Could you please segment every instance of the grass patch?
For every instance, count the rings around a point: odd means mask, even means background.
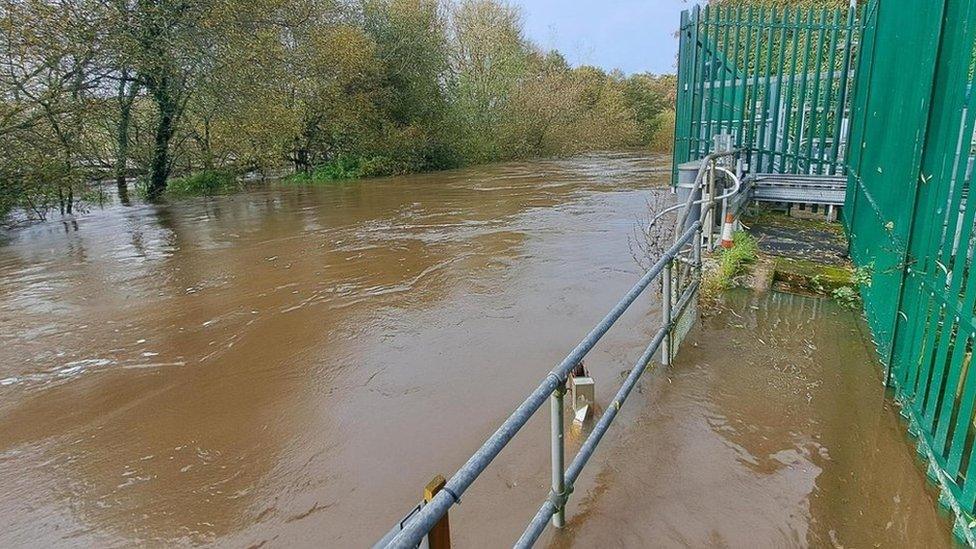
[[[172,197],[207,196],[239,190],[239,186],[235,175],[228,171],[213,170],[199,172],[185,177],[173,179],[168,182],[165,195]]]
[[[730,288],[735,277],[746,272],[747,266],[755,262],[758,257],[758,243],[755,237],[744,231],[737,231],[733,238],[733,247],[728,249],[722,249],[716,253],[717,265],[713,268],[707,270],[703,278],[701,293],[704,302],[714,302],[721,292]]]
[[[313,183],[325,183],[398,173],[393,162],[384,157],[363,158],[343,155],[316,167],[309,172],[296,173],[283,180],[290,183],[304,184]]]

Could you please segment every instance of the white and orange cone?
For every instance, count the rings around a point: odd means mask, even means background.
[[[733,232],[734,218],[732,213],[727,213],[723,226],[721,244],[722,248],[729,249],[733,247]]]

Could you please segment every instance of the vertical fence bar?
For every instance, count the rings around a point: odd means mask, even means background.
[[[707,154],[710,150],[711,145],[712,123],[715,99],[715,76],[718,59],[717,47],[719,38],[718,24],[721,8],[716,8],[711,11],[711,34],[713,34],[710,41],[704,45],[708,50],[706,54],[708,60],[707,64],[708,98],[706,113],[702,120],[705,125],[704,131],[701,137],[703,142],[703,156]],[[710,22],[706,21],[706,28]],[[708,5],[705,10],[709,10]]]
[[[810,115],[807,127],[808,131],[805,153],[806,165],[803,173],[808,174],[812,172],[811,167],[813,163],[813,140],[818,135],[817,124],[819,120],[820,90],[823,74],[825,27],[827,23],[826,10],[819,10],[818,17],[819,21],[817,33],[815,62],[813,68],[813,75],[814,80],[811,99]],[[822,144],[818,144],[818,151],[822,148]]]
[[[729,59],[728,54],[730,29],[731,7],[726,7],[722,12],[722,19],[720,28],[722,36],[722,45],[716,52],[716,57],[721,65],[717,75],[719,80],[718,112],[716,116],[716,129],[715,134],[719,134],[723,133],[724,127],[724,113],[726,106],[725,102],[726,82],[726,78],[729,68]]]
[[[806,25],[804,32],[803,63],[798,94],[797,113],[798,119],[793,143],[791,173],[799,173],[799,163],[801,152],[801,147],[807,120],[806,112],[807,102],[807,89],[808,75],[810,68],[810,57],[813,32],[813,8],[808,8],[806,15]]]
[[[847,101],[851,66],[854,61],[852,54],[853,40],[856,29],[861,27],[856,21],[857,9],[854,5],[848,8],[844,54],[844,61],[838,86],[839,92],[834,130],[834,136],[830,154],[829,174],[834,176],[839,165],[843,171],[842,163],[839,158],[840,142],[843,136],[844,120],[848,116]]]
[[[819,136],[820,146],[818,152],[818,157],[817,174],[824,174],[824,164],[827,159],[827,149],[826,142],[828,137],[827,133],[827,129],[830,125],[830,116],[832,101],[834,97],[834,81],[836,60],[838,32],[839,26],[841,22],[839,9],[835,8],[832,14],[830,26],[830,39],[829,46],[830,54],[828,64],[826,80],[826,89],[824,95],[823,115],[820,124],[820,132]]]
[[[735,34],[734,43],[731,56],[727,56],[728,70],[731,81],[731,96],[727,103],[728,111],[728,132],[732,134],[735,126],[736,106],[738,103],[740,63],[739,58],[739,52],[741,44],[742,16],[742,7],[737,5],[733,23],[735,26]],[[737,148],[741,141],[741,134],[735,131],[733,142]]]
[[[774,23],[776,20],[776,7],[773,6],[770,13],[769,26],[767,33],[767,42],[765,60],[765,64],[760,68],[758,58],[756,71],[763,74],[763,94],[760,111],[761,110],[758,146],[761,151],[759,155],[759,160],[758,164],[761,166],[769,148],[766,143],[767,135],[767,121],[770,99],[770,69],[773,52],[773,43]],[[775,140],[775,136],[770,136],[771,139]]]
[[[706,72],[710,57],[710,52],[706,46],[709,42],[708,23],[710,11],[710,7],[706,5],[699,23],[699,40],[697,45],[700,61],[698,71],[698,113],[696,117],[696,130],[694,134],[696,146],[696,159],[702,158],[707,152],[707,143],[703,151],[703,142],[705,114],[706,110],[705,90]]]
[[[565,485],[564,418],[563,414],[564,404],[564,396],[566,392],[566,384],[565,379],[560,386],[554,391],[550,397],[551,431],[551,478],[552,500],[559,502],[558,507],[552,517],[552,525],[557,528],[562,528],[565,524]]]
[[[783,124],[783,138],[780,148],[781,169],[786,173],[789,160],[788,155],[792,133],[791,127],[794,102],[794,94],[796,86],[796,77],[799,42],[799,38],[801,31],[801,9],[795,9],[792,41],[791,42],[790,54],[791,60],[788,74],[789,78],[788,87],[786,95],[784,119]]]
[[[760,165],[759,153],[763,149],[757,141],[756,115],[758,110],[759,90],[759,61],[762,51],[762,31],[765,15],[765,7],[759,7],[758,20],[754,23],[756,40],[754,45],[755,51],[750,53],[750,62],[748,66],[753,75],[749,105],[749,133],[747,141],[749,150],[747,156],[748,161],[751,171]],[[754,8],[750,5],[750,14]]]
[[[753,7],[750,5],[747,11],[747,21],[744,23],[746,31],[745,43],[741,63],[741,97],[739,117],[739,126],[737,132],[737,148],[741,149],[745,146],[747,158],[748,158],[750,147],[750,142],[747,138],[746,135],[750,126],[747,122],[748,104],[749,92],[748,79],[750,67],[751,47],[753,29],[752,25],[753,17]]]
[[[677,90],[675,110],[675,121],[674,144],[672,154],[672,185],[677,185],[677,174],[678,166],[689,159],[690,141],[691,111],[693,107],[692,95],[690,92],[693,81],[693,75],[689,73],[689,66],[693,63],[692,54],[694,49],[690,44],[689,11],[685,10],[680,15],[677,79]]]
[[[689,115],[687,135],[688,139],[687,153],[682,161],[688,161],[698,157],[698,129],[700,125],[702,97],[698,90],[698,84],[701,79],[699,73],[700,58],[702,57],[703,50],[700,43],[701,37],[700,32],[701,8],[698,4],[692,8],[688,23],[690,35],[687,44],[689,50],[689,56],[687,60],[689,80],[688,84],[689,106]],[[678,166],[674,166],[675,173]]]
[[[784,10],[783,14],[781,15],[779,40],[778,45],[778,57],[776,62],[775,75],[776,73],[775,97],[771,104],[771,125],[772,143],[769,149],[771,150],[769,171],[774,171],[775,156],[775,152],[778,148],[776,141],[781,130],[780,125],[785,56],[785,52],[787,37],[787,31],[788,11]],[[771,33],[770,38],[771,42],[775,42],[774,37],[775,35]],[[769,88],[772,89],[772,74],[770,78]]]
[[[701,226],[699,226],[696,231],[693,240],[693,262],[697,275],[700,276],[702,268],[702,259],[703,235]]]

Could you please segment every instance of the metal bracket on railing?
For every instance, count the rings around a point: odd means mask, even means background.
[[[570,497],[574,490],[574,484],[567,482],[562,493],[557,493],[552,490],[550,490],[548,497],[549,501],[551,502],[555,509],[562,510],[568,502]]]
[[[565,396],[568,392],[566,381],[562,381],[560,385],[553,391],[553,395],[556,396],[561,397]]]

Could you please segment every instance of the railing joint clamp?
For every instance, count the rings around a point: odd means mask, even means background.
[[[563,509],[568,501],[570,496],[574,489],[573,485],[567,482],[562,493],[557,493],[552,490],[550,490],[548,498],[556,510]]]
[[[554,372],[550,371],[547,375],[547,378],[553,379],[557,385],[553,393],[558,396],[562,396],[566,394],[566,385],[567,379],[560,376]]]

